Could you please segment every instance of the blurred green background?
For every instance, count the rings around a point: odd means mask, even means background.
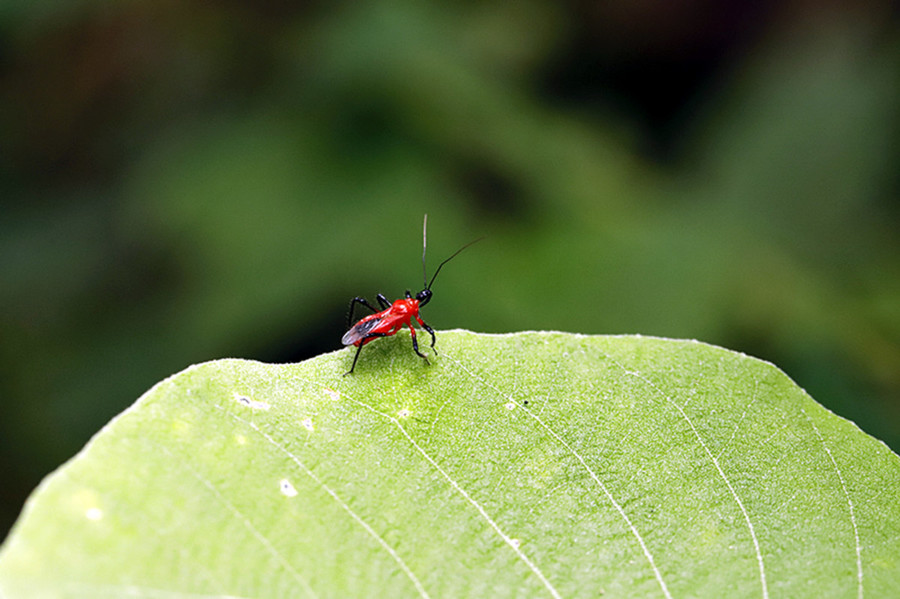
[[[423,317],[434,327],[499,332],[538,329],[698,338],[775,362],[820,401],[896,449],[900,445],[900,20],[892,2],[673,2],[605,3],[549,1],[239,2],[235,0],[5,1],[0,12],[0,537],[40,478],[76,452],[101,426],[156,382],[196,362],[229,356],[293,362],[339,348],[349,297],[382,292],[392,298],[421,286],[421,218],[428,212],[430,267],[475,236],[488,237],[443,270]]]

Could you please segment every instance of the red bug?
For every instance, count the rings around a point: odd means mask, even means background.
[[[462,251],[483,238],[470,242],[462,247],[439,265],[429,283],[426,275],[425,256],[427,244],[427,213],[423,223],[423,278],[424,288],[413,296],[408,289],[405,293],[405,297],[390,303],[382,293],[375,295],[382,311],[374,307],[364,297],[355,297],[351,300],[348,321],[349,330],[341,337],[344,346],[356,345],[357,349],[350,369],[345,376],[353,372],[363,346],[378,338],[394,335],[404,326],[408,327],[411,333],[413,350],[429,365],[427,357],[419,351],[415,329],[412,323],[413,318],[431,337],[431,345],[433,352],[436,339],[434,331],[419,315],[420,308],[429,302],[432,296],[431,286],[443,266]],[[356,304],[364,306],[374,312],[351,325]]]

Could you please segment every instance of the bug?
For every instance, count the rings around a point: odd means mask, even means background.
[[[375,296],[382,310],[377,309],[362,297],[355,297],[351,300],[348,318],[348,330],[342,337],[343,346],[355,345],[357,349],[350,369],[344,376],[353,373],[363,346],[377,338],[395,335],[404,325],[410,329],[413,351],[429,365],[428,357],[419,350],[416,331],[412,323],[413,319],[431,336],[431,347],[433,352],[436,339],[434,330],[419,316],[419,309],[431,300],[433,293],[431,288],[442,267],[466,248],[481,240],[481,238],[472,241],[463,246],[440,264],[428,282],[425,258],[427,246],[427,213],[423,221],[423,252],[422,256],[424,288],[413,296],[407,289],[404,298],[398,299],[391,303],[381,292]],[[352,325],[354,312],[357,303],[374,312]]]

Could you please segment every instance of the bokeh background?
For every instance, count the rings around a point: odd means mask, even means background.
[[[0,539],[39,479],[76,452],[101,426],[156,382],[196,362],[224,357],[293,362],[339,348],[349,297],[420,289],[421,218],[428,212],[430,267],[476,236],[488,236],[442,271],[424,316],[434,327],[494,332],[541,329],[696,338],[773,361],[824,404],[898,450],[900,441],[900,15],[893,3],[875,0],[750,2],[644,0],[639,2],[414,0],[339,2],[144,0],[5,0],[0,15]]]

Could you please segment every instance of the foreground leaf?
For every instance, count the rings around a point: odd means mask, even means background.
[[[428,367],[410,351],[408,335],[399,335],[367,346],[354,375],[343,377],[352,355],[346,350],[288,366],[226,359],[195,366],[158,384],[93,439],[81,454],[48,478],[34,494],[0,554],[0,590],[5,597],[132,596],[151,597],[239,596],[244,597],[572,597],[577,596],[638,597],[889,597],[900,587],[900,460],[881,443],[819,406],[773,365],[698,342],[538,333],[491,336],[454,331],[439,333],[439,353]]]

